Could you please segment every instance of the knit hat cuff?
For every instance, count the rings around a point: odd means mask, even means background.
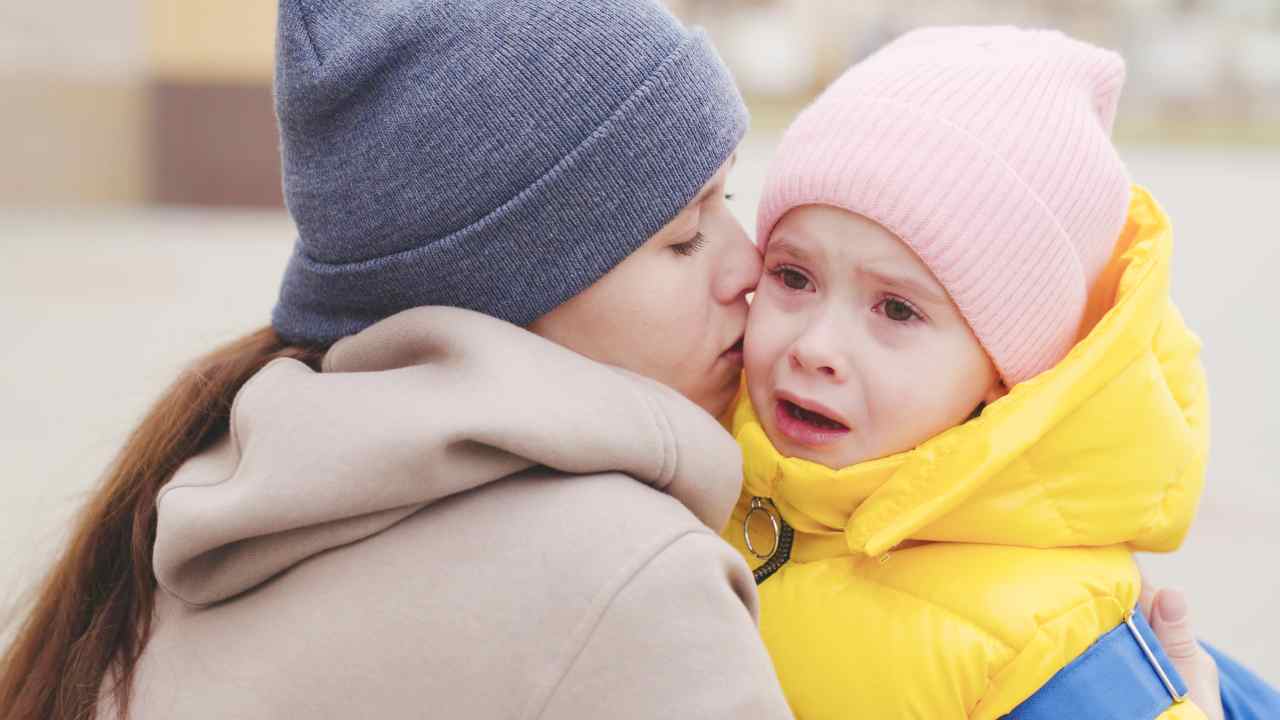
[[[901,102],[865,96],[842,101],[838,108],[799,118],[780,146],[758,210],[757,241],[765,249],[772,229],[786,212],[801,205],[831,205],[862,215],[884,226],[911,247],[949,293],[1009,387],[1056,365],[1076,341],[1087,294],[1085,274],[1062,226],[1024,179],[978,138],[954,124]]]
[[[697,30],[667,56],[618,108],[571,152],[528,187],[473,224],[412,249],[356,262],[328,263],[313,258],[299,239],[288,265],[272,321],[278,333],[289,343],[324,344],[354,333],[398,311],[421,305],[447,304],[475,310],[525,326],[591,285],[634,251],[689,203],[734,150],[747,130],[748,114],[734,82],[703,31]],[[569,231],[558,238],[544,237],[547,228]],[[565,97],[566,113],[574,99]]]

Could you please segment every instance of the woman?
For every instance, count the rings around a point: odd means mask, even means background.
[[[288,206],[301,232],[270,327],[205,356],[160,399],[123,449],[5,658],[0,695],[6,718],[370,716],[520,717],[787,717],[788,712],[754,627],[755,588],[744,564],[708,529],[721,527],[738,492],[737,449],[710,418],[728,406],[736,386],[747,295],[759,273],[759,257],[723,204],[724,176],[745,126],[745,111],[723,66],[700,34],[690,33],[654,4],[639,0],[562,4],[521,1],[451,4],[283,1],[280,8],[276,91]]]

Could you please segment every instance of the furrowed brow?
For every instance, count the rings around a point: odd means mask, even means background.
[[[949,299],[943,294],[926,284],[914,278],[896,275],[873,269],[864,268],[860,271],[887,286],[905,291],[936,304],[945,305],[950,303]]]
[[[783,237],[776,240],[772,240],[768,246],[768,252],[771,254],[775,252],[785,255],[801,263],[807,263],[812,260],[812,256],[802,248],[792,242],[787,237]]]

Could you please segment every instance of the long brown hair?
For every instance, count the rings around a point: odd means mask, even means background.
[[[149,634],[156,585],[152,573],[152,550],[156,533],[155,500],[159,490],[183,462],[212,445],[228,429],[231,404],[240,387],[270,360],[280,357],[296,358],[317,370],[325,348],[288,345],[268,326],[231,342],[200,358],[158,399],[128,439],[76,521],[68,546],[34,594],[31,608],[0,663],[0,717],[4,720],[77,720],[94,717],[100,689],[110,673],[110,696],[121,717],[127,717],[132,676]]]

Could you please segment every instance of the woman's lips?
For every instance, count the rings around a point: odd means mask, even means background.
[[[743,364],[743,339],[739,338],[737,342],[721,354],[721,358],[733,365],[740,368]]]
[[[787,400],[777,400],[775,404],[775,422],[779,431],[787,438],[799,444],[812,447],[819,447],[833,443],[848,435],[850,429],[840,423],[818,413],[805,409],[794,403]]]

